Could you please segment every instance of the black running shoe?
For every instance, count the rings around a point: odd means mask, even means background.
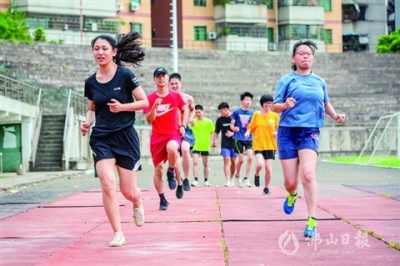
[[[162,197],[161,199],[160,197],[160,203],[159,210],[167,210],[168,208],[169,203],[167,201],[165,198],[166,197]]]
[[[168,184],[170,189],[173,190],[176,188],[177,183],[175,178],[175,174],[174,170],[172,170],[168,169],[167,172],[167,176]]]
[[[184,178],[186,179],[183,179],[183,190],[186,191],[190,191],[191,188],[190,183],[188,178]]]
[[[263,194],[266,195],[270,195],[271,193],[268,187],[265,187],[263,191]]]
[[[255,175],[254,182],[255,187],[259,187],[260,185],[260,176]]]
[[[179,200],[180,199],[182,198],[184,193],[183,188],[183,186],[182,185],[178,185],[176,191],[176,196]]]

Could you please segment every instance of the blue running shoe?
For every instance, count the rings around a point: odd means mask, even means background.
[[[315,218],[309,217],[307,223],[306,227],[305,228],[303,236],[307,238],[314,238],[316,234],[317,228],[316,230],[317,224],[317,222]]]
[[[167,210],[168,208],[169,203],[167,201],[165,198],[166,197],[161,197],[160,199],[160,203],[159,210]]]
[[[170,167],[167,171],[167,176],[168,184],[170,189],[173,190],[176,188],[177,182],[176,182],[174,170],[170,170],[172,169]]]
[[[298,196],[296,191],[296,195],[293,196],[288,193],[288,195],[283,204],[283,209],[286,214],[291,214],[293,212],[295,205],[296,200]]]

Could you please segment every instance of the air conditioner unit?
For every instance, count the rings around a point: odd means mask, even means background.
[[[97,23],[93,22],[91,25],[91,30],[93,31],[97,31]]]
[[[139,9],[139,3],[133,2],[131,2],[131,11],[138,11]]]
[[[123,3],[117,3],[116,6],[116,10],[118,11],[122,11],[123,9]]]
[[[208,35],[208,39],[213,40],[217,39],[217,33],[215,32],[209,32]]]
[[[277,44],[275,43],[269,43],[268,46],[268,50],[271,51],[276,51],[277,49]]]

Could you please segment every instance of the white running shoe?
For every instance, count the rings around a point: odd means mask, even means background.
[[[198,187],[200,185],[198,181],[196,180],[194,180],[191,184],[192,187]]]
[[[248,178],[243,181],[244,185],[248,187],[252,187],[252,186]]]
[[[230,182],[231,187],[235,187],[235,182],[233,177],[232,179],[231,177]]]
[[[241,188],[242,186],[243,188],[243,184],[241,180],[240,181],[240,177],[235,177],[235,180],[236,186]]]
[[[207,181],[205,181],[204,184],[204,186],[210,187],[212,185]]]
[[[125,238],[122,232],[116,232],[113,239],[109,244],[110,247],[120,247],[124,245],[125,243]]]
[[[138,208],[134,208],[133,211],[133,218],[135,223],[137,227],[141,227],[145,222],[145,213],[144,211],[142,202],[140,202],[140,204]]]
[[[231,183],[229,179],[227,182],[226,180],[225,187],[231,187]]]

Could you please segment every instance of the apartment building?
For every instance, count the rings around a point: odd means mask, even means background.
[[[314,40],[318,45],[319,51],[336,53],[351,50],[374,50],[379,36],[388,33],[388,25],[394,25],[389,18],[395,18],[394,3],[400,0],[176,0],[176,10],[178,46],[183,49],[255,50],[276,51],[288,51],[299,38]],[[30,31],[34,31],[37,27],[44,27],[48,41],[59,43],[88,44],[93,37],[101,33],[116,34],[120,32],[136,31],[141,33],[145,47],[170,47],[172,42],[171,0],[78,0],[62,1],[40,0],[0,0],[0,7],[4,10],[11,2],[27,13]],[[385,10],[389,7],[393,10],[390,17]]]

